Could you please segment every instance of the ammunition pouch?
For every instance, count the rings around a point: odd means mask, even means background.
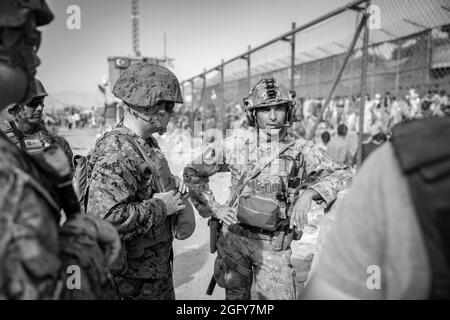
[[[265,230],[272,231],[276,230],[276,219],[280,209],[277,201],[273,198],[272,194],[268,194],[257,191],[253,194],[239,197],[237,212],[237,219],[241,222],[247,225],[257,227]]]

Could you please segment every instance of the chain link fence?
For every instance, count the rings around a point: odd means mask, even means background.
[[[254,49],[249,48],[242,54],[200,74],[182,82],[191,120],[202,120],[206,129],[210,127],[226,129],[242,122],[240,104],[251,88],[262,77],[272,76],[289,89],[295,89],[302,103],[298,111],[299,122],[293,130],[312,139],[319,121],[323,120],[332,126],[343,122],[347,123],[351,130],[373,133],[374,117],[372,110],[364,115],[360,125],[359,117],[362,106],[374,101],[385,103],[388,108],[384,127],[377,126],[375,130],[387,131],[395,123],[407,117],[424,116],[427,103],[434,106],[430,112],[439,113],[446,108],[450,86],[450,0],[365,0],[354,1],[303,26],[297,27],[293,24],[291,31]],[[367,28],[367,46],[364,45],[364,27]],[[368,19],[366,24],[362,22],[365,15]]]

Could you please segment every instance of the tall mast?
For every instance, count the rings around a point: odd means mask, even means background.
[[[139,30],[139,0],[131,0],[131,8],[132,30],[132,41],[133,51],[135,55],[135,56],[140,57],[141,55],[140,49]]]

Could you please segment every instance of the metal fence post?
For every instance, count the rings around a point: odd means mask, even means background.
[[[251,47],[249,44],[248,49],[249,54],[247,56],[247,72],[248,88],[248,92],[250,92],[251,88],[251,57],[250,50],[251,52]]]
[[[225,109],[225,97],[224,78],[224,59],[221,59],[221,67],[219,68],[221,73],[221,79],[220,88],[221,92],[220,97],[219,115],[220,123],[220,128],[223,134],[225,133],[224,117]]]
[[[296,39],[296,35],[297,34],[293,33],[291,39],[291,65],[290,84],[290,90],[295,90],[295,61]],[[296,28],[296,24],[294,21],[292,24],[292,30],[295,30]]]
[[[362,18],[359,26],[354,35],[351,43],[348,49],[341,66],[337,76],[327,97],[321,109],[320,114],[309,133],[307,133],[306,138],[309,140],[313,139],[316,130],[319,124],[323,117],[324,113],[328,106],[331,100],[337,86],[341,80],[342,76],[347,65],[348,61],[354,50],[357,41],[363,29],[363,28],[367,28],[367,21],[369,17],[369,14],[364,14]],[[319,59],[318,64],[318,78],[317,82],[319,83],[320,77],[320,70],[321,64]]]
[[[181,87],[183,99],[185,98],[185,82],[183,82],[185,81],[181,82]]]
[[[369,29],[367,23],[364,28],[363,49],[362,47],[363,53],[362,59],[361,82],[360,107],[359,120],[358,146],[357,155],[357,159],[358,169],[361,165],[362,161],[362,148],[364,125],[365,98],[367,83],[368,54],[369,34]],[[368,9],[371,4],[370,0],[366,2],[366,12],[368,12]]]
[[[191,90],[191,126],[192,130],[194,130],[195,112],[195,98],[196,100],[195,94],[194,83],[194,79],[192,79],[190,80]]]

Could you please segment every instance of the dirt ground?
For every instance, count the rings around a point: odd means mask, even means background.
[[[191,237],[182,241],[174,240],[174,283],[176,298],[182,300],[220,300],[225,298],[225,290],[217,286],[212,296],[205,295],[206,289],[212,276],[215,256],[209,252],[209,231],[206,220],[197,215],[196,220],[196,230]],[[310,215],[311,226],[307,227],[301,240],[292,243],[292,249],[293,253],[291,261],[296,273],[297,291],[301,293],[305,281],[307,280],[316,246],[323,214],[323,209],[317,206],[312,208]],[[86,154],[89,149],[93,147],[99,134],[98,129],[60,129],[59,133],[67,139],[73,150],[74,154]],[[184,166],[177,157],[177,150],[190,147],[171,136],[164,137],[157,137],[168,160],[173,174],[180,175]],[[230,180],[230,173],[219,173],[211,178],[210,186],[219,202],[224,203],[227,199]]]

